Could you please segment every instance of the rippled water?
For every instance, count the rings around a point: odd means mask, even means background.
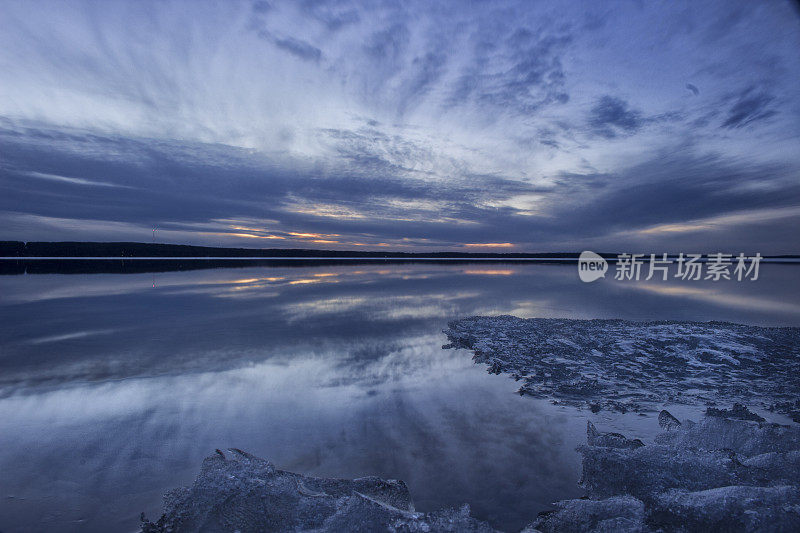
[[[475,314],[509,314],[532,317],[721,320],[763,325],[800,325],[800,266],[765,264],[757,282],[579,282],[574,265],[496,263],[454,264],[371,264],[237,268],[149,274],[0,275],[0,531],[136,531],[140,511],[157,517],[163,490],[191,482],[203,457],[217,448],[237,447],[273,461],[278,468],[319,476],[353,477],[372,475],[405,480],[420,511],[469,502],[475,516],[503,529],[516,530],[555,500],[579,496],[580,461],[573,447],[583,440],[587,417],[603,428],[630,432],[654,425],[650,418],[560,407],[515,395],[517,385],[507,377],[490,375],[463,350],[441,350],[447,321]]]

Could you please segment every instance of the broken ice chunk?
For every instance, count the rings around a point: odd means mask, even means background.
[[[645,445],[638,439],[629,439],[618,433],[602,433],[597,430],[591,421],[587,421],[587,440],[590,446],[634,449]]]
[[[227,455],[220,451],[204,460],[200,473],[191,486],[170,491],[164,497],[164,515],[154,523],[142,516],[142,533],[240,531],[251,532],[313,531],[317,533],[353,531],[453,532],[457,531],[490,533],[494,531],[489,525],[470,517],[468,506],[456,511],[444,510],[433,513],[415,513],[408,489],[402,481],[368,477],[351,480],[315,478],[278,470],[269,462],[236,449],[230,449]]]
[[[765,487],[739,486],[728,486],[694,492],[671,490],[659,495],[650,519],[666,530],[697,531],[746,531],[751,532],[774,531],[800,531],[800,490],[796,487],[787,486]]]
[[[770,452],[785,452],[800,449],[800,429],[796,426],[788,427],[775,424],[761,424],[748,421],[711,417],[706,417],[690,427],[685,426],[680,430],[663,433],[655,437],[656,443],[672,446],[677,449],[730,450],[738,454],[748,457]]]
[[[620,496],[601,500],[569,500],[556,503],[556,510],[541,514],[529,527],[528,531],[539,531],[543,533],[575,533],[593,531],[636,533],[648,530],[644,524],[645,512],[644,504],[638,499],[628,496]]]
[[[679,427],[682,423],[670,413],[666,410],[662,410],[659,414],[658,420],[659,422],[659,426],[663,429],[670,430]]]
[[[741,420],[747,420],[759,422],[765,422],[764,418],[751,411],[746,407],[739,403],[735,403],[731,409],[718,409],[711,407],[707,408],[706,415],[715,417],[736,419]]]
[[[658,436],[654,445],[626,447],[625,443],[633,441],[621,435],[600,433],[589,421],[587,425],[587,445],[577,448],[583,456],[583,476],[581,482],[589,499],[558,502],[554,511],[542,515],[530,526],[549,531],[800,531],[800,428],[753,421],[758,417],[741,404],[730,409],[716,409],[717,413],[733,413],[733,417],[706,416],[698,423],[674,424],[674,417],[664,410],[659,418],[660,425],[667,431]],[[642,509],[641,516],[634,509]]]

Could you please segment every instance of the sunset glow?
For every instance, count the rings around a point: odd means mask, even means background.
[[[506,242],[507,243],[473,243],[463,244],[467,247],[484,248],[509,248],[514,247],[514,244]]]

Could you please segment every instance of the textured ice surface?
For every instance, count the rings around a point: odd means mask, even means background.
[[[591,531],[630,533],[643,531],[645,514],[644,504],[635,498],[628,496],[620,496],[601,500],[594,500],[582,499],[557,502],[555,511],[541,514],[534,525],[530,526],[526,531],[540,531],[544,533],[575,533]]]
[[[578,448],[583,458],[582,486],[586,489],[588,499],[557,502],[555,511],[540,515],[529,528],[545,531],[800,531],[800,429],[746,419],[750,411],[740,405],[729,410],[719,410],[696,423],[687,420],[677,425],[673,423],[655,439],[655,444],[631,444],[639,442],[614,433],[602,433],[589,422],[587,429],[587,444]],[[662,412],[660,419],[675,420],[669,413]]]
[[[604,408],[618,411],[651,409],[668,402],[691,404],[729,404],[739,401],[787,414],[800,422],[800,328],[768,328],[717,322],[636,322],[615,320],[525,319],[509,316],[479,316],[453,321],[445,331],[451,343],[446,346],[473,350],[476,362],[485,363],[492,373],[508,373],[521,381],[520,394],[551,399],[565,404],[590,406],[594,411]]]
[[[200,473],[191,486],[170,491],[164,497],[164,514],[157,522],[149,522],[143,517],[142,529],[143,533],[189,532],[266,532],[299,531],[330,532],[367,532],[380,531],[405,532],[493,532],[488,525],[470,517],[468,505],[456,510],[444,510],[431,513],[415,513],[408,489],[403,482],[370,477],[351,480],[315,478],[278,470],[270,462],[232,448],[225,455],[220,451],[204,460]]]
[[[582,485],[586,491],[586,498],[556,502],[554,510],[538,515],[525,532],[768,531],[800,531],[800,428],[735,418],[747,409],[742,406],[729,410],[720,410],[696,423],[688,420],[677,423],[672,415],[663,411],[658,419],[671,421],[652,444],[618,434],[599,431],[591,422],[587,422],[587,444],[578,448],[583,457]],[[236,449],[206,458],[193,485],[166,493],[163,516],[156,522],[143,521],[143,533],[187,532],[268,532],[272,531],[357,532],[493,532],[490,526],[469,516],[469,507],[428,513],[415,512],[407,486],[403,482],[370,477],[351,480],[314,478],[275,469],[271,463]]]

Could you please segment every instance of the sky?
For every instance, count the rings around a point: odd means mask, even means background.
[[[544,2],[140,1],[0,1],[0,240],[134,241],[252,247],[427,251],[437,250],[531,252],[591,250],[619,252],[800,253],[800,8],[788,1],[652,2]]]

